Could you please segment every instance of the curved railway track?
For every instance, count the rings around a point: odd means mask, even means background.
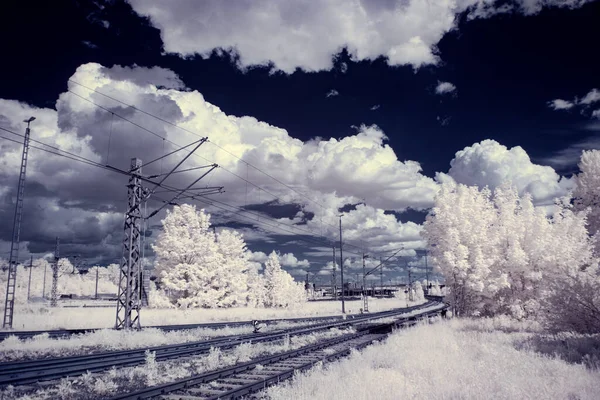
[[[11,336],[15,336],[21,339],[26,339],[43,334],[47,334],[51,338],[65,338],[74,335],[89,333],[111,328],[94,328],[90,329],[78,329],[27,331],[16,331],[10,330],[4,331],[0,331],[0,342]],[[249,326],[254,321],[234,321],[232,322],[200,323],[196,324],[166,325],[146,326],[143,329],[153,328],[165,331],[175,331],[200,328],[215,329],[230,327]],[[261,320],[260,322],[269,325],[285,322],[295,322],[299,323],[311,321],[341,320],[345,317],[337,315],[338,316],[302,317],[298,318],[280,319]],[[351,315],[346,317],[346,319],[356,318],[359,315]]]
[[[229,349],[249,341],[256,343],[280,340],[288,335],[300,335],[312,333],[338,327],[343,327],[359,323],[363,323],[376,319],[396,316],[437,304],[437,301],[429,301],[423,304],[403,309],[399,309],[373,314],[363,314],[347,320],[328,322],[301,328],[294,328],[264,333],[229,336],[200,341],[138,349],[107,352],[77,356],[54,358],[16,362],[0,363],[0,388],[9,385],[15,386],[76,376],[89,372],[98,372],[107,370],[113,367],[123,367],[139,365],[145,363],[147,349],[155,353],[157,361],[167,360],[209,353],[211,348]]]
[[[117,395],[109,400],[136,400],[156,398],[167,400],[207,400],[247,398],[253,394],[292,377],[296,371],[304,371],[309,369],[319,362],[330,362],[349,355],[353,349],[359,350],[373,343],[386,338],[394,327],[416,324],[417,319],[440,314],[442,308],[434,311],[428,311],[415,317],[406,317],[395,323],[378,324],[367,326],[355,333],[323,341],[294,350],[264,357],[249,362],[187,378],[175,382],[147,388],[134,392]]]

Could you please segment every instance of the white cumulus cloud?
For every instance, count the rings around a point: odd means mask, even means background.
[[[447,174],[457,182],[482,187],[487,186],[493,189],[506,181],[511,182],[521,193],[528,192],[532,195],[537,205],[552,204],[554,198],[564,196],[571,189],[573,184],[570,180],[560,177],[552,167],[539,165],[532,163],[528,155],[523,148],[517,146],[510,149],[493,140],[484,140],[457,152],[454,159],[450,162],[451,168]]]
[[[456,27],[457,15],[466,11],[473,18],[486,18],[498,12],[514,11],[530,15],[539,12],[544,6],[577,7],[585,4],[586,0],[514,0],[508,6],[493,0],[439,0],[431,2],[416,0],[391,1],[387,0],[288,0],[248,0],[232,1],[210,0],[201,1],[191,0],[128,0],[138,14],[148,17],[153,25],[159,29],[166,51],[186,56],[197,54],[207,58],[214,51],[235,51],[240,67],[273,63],[276,68],[290,74],[298,68],[308,71],[330,70],[333,66],[332,57],[346,47],[354,60],[372,60],[384,55],[390,65],[412,65],[417,67],[438,62],[436,45],[445,34]]]
[[[65,92],[59,96],[55,109],[40,109],[12,100],[0,100],[0,126],[19,132],[23,131],[23,120],[33,115],[37,118],[31,126],[35,139],[101,163],[127,170],[132,157],[139,157],[146,163],[206,135],[210,138],[183,164],[187,168],[200,167],[214,162],[221,166],[199,184],[224,186],[226,192],[213,198],[234,207],[219,208],[220,203],[200,204],[213,214],[213,222],[222,223],[232,220],[251,225],[239,228],[248,240],[275,240],[268,234],[251,228],[254,224],[285,236],[300,233],[299,229],[337,240],[338,210],[346,204],[356,204],[365,198],[372,209],[357,209],[346,213],[354,225],[376,224],[382,227],[374,243],[383,246],[414,239],[418,227],[397,222],[393,215],[384,214],[382,210],[426,209],[432,205],[438,186],[433,179],[423,175],[418,161],[399,161],[384,133],[377,126],[360,126],[341,139],[317,139],[304,142],[290,136],[286,130],[248,116],[238,117],[226,114],[215,105],[208,103],[199,92],[189,90],[173,71],[155,67],[106,67],[90,62],[79,67],[68,84],[71,93]],[[55,236],[67,237],[66,229],[93,237],[89,241],[113,250],[117,259],[121,240],[119,223],[124,207],[127,178],[32,149],[28,169],[28,188],[35,187],[43,215],[31,220],[41,222],[27,232],[36,231],[49,244]],[[2,141],[0,155],[0,193],[10,196],[20,161],[20,147],[15,143]],[[260,207],[249,212],[234,208],[250,205],[265,206],[273,202],[298,204],[304,210],[273,222]],[[168,171],[184,156],[178,153],[141,169],[144,174],[150,175]],[[174,175],[165,183],[177,187],[185,187],[199,176],[197,170]],[[179,125],[172,126],[87,89],[79,83]],[[162,193],[150,197],[149,210],[161,205],[172,195]],[[40,223],[50,220],[50,209],[61,213],[60,223]],[[91,231],[89,224],[72,222],[94,217],[99,228]],[[136,122],[137,126],[115,116],[111,112]],[[349,231],[348,241],[361,236]],[[112,111],[106,113],[92,102]],[[264,220],[275,226],[262,226]],[[155,132],[158,137],[139,127]]]
[[[572,102],[561,99],[557,99],[550,101],[548,104],[549,107],[554,109],[555,110],[564,110],[571,109],[574,105]]]
[[[593,88],[582,98],[578,98],[576,97],[571,101],[560,99],[556,99],[548,102],[549,107],[555,110],[566,110],[573,109],[574,107],[581,110],[582,114],[586,115],[590,115],[589,110],[590,106],[596,102],[600,101],[600,90]],[[591,112],[591,117],[597,117],[597,110]]]
[[[437,85],[435,90],[436,94],[440,94],[441,95],[455,92],[457,87],[453,84],[449,82],[438,82],[438,85]]]

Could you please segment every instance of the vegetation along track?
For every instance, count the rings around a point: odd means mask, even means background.
[[[341,327],[366,322],[371,320],[399,315],[440,303],[433,301],[429,301],[418,306],[372,314],[364,314],[353,319],[331,322],[327,322],[303,328],[294,328],[265,333],[227,336],[214,339],[131,350],[114,351],[85,355],[14,362],[0,363],[0,386],[29,384],[41,381],[47,381],[76,376],[89,372],[98,372],[108,370],[114,366],[121,367],[140,365],[145,362],[145,350],[154,351],[158,361],[209,353],[211,348],[229,349],[247,342],[259,343],[280,340],[288,335],[302,335],[337,327]]]
[[[359,328],[358,332],[323,341],[294,350],[264,357],[231,367],[186,378],[175,382],[147,388],[132,393],[120,394],[110,400],[136,400],[156,398],[167,400],[187,399],[185,400],[232,399],[249,398],[255,393],[292,377],[296,371],[303,371],[309,369],[319,362],[330,362],[349,355],[353,349],[361,349],[376,341],[384,339],[391,331],[395,327],[415,324],[418,318],[426,318],[439,314],[443,308],[432,311],[428,311],[413,317],[405,317],[396,323],[376,324]]]
[[[15,330],[0,331],[0,342],[11,336],[15,336],[21,339],[27,339],[42,334],[46,334],[51,338],[66,338],[75,335],[83,334],[111,328],[97,328],[85,329],[80,329],[49,330],[27,331],[13,331]],[[200,328],[213,329],[217,329],[229,327],[235,327],[252,325],[253,321],[235,321],[231,322],[224,322],[174,325],[167,325],[147,326],[142,328],[152,328],[164,331],[175,331]],[[284,322],[288,322],[299,323],[315,321],[336,320],[342,320],[343,316],[335,316],[305,317],[282,319],[276,319],[260,320],[260,322],[269,325]],[[346,318],[354,318],[357,316],[351,315]]]

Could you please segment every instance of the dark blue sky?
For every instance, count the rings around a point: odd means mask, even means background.
[[[597,50],[600,37],[600,1],[595,1],[576,9],[544,8],[538,14],[526,16],[517,12],[469,21],[461,14],[456,29],[444,35],[436,46],[440,63],[415,69],[411,66],[389,66],[385,59],[354,62],[345,50],[336,56],[333,70],[320,72],[271,73],[268,68],[254,67],[242,73],[230,56],[186,57],[165,53],[159,30],[133,11],[127,2],[119,0],[100,2],[67,0],[61,1],[29,1],[7,0],[0,5],[2,48],[0,99],[18,100],[39,107],[53,108],[58,96],[67,90],[67,81],[81,64],[96,62],[108,67],[115,65],[159,66],[174,71],[190,90],[198,90],[207,101],[218,106],[228,115],[249,116],[287,130],[290,135],[303,141],[313,138],[341,138],[356,134],[355,126],[376,124],[384,131],[399,160],[418,160],[426,176],[433,177],[438,172],[447,172],[456,152],[485,139],[493,139],[508,147],[522,146],[535,163],[554,166],[560,174],[571,175],[576,169],[576,157],[559,164],[552,164],[553,157],[574,146],[589,148],[599,141],[600,125],[587,109],[576,107],[566,111],[553,110],[547,105],[550,100],[581,98],[593,88],[600,87],[600,57]],[[394,212],[400,222],[423,222],[425,213],[409,210],[403,213]],[[441,97],[434,92],[439,82],[450,82],[456,86],[456,92]],[[268,251],[269,245],[255,245],[254,250]],[[340,95],[326,97],[332,89]]]

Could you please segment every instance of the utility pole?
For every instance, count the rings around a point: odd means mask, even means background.
[[[42,299],[45,299],[45,289],[46,277],[47,263],[48,262],[44,263],[44,267],[43,284],[43,288]]]
[[[407,261],[406,266],[407,266],[408,278],[408,286],[409,300],[411,301],[415,300],[414,299],[412,288],[411,271]]]
[[[23,209],[24,192],[29,145],[30,131],[30,124],[36,117],[32,117],[24,121],[27,125],[24,138],[24,142],[18,184],[15,211],[13,222],[13,228],[10,253],[9,260],[7,286],[4,311],[3,328],[12,328],[14,312],[14,302],[16,286],[16,279],[19,250],[20,231]]]
[[[141,253],[141,237],[140,232],[142,215],[141,210],[141,205],[146,196],[141,184],[141,173],[142,161],[136,157],[131,160],[130,175],[128,186],[128,207],[125,214],[124,233],[124,249],[121,266],[118,294],[115,329],[140,329],[140,316],[142,287]]]
[[[337,300],[337,285],[336,266],[337,262],[336,261],[335,247],[333,246],[333,292],[334,300]]]
[[[56,237],[55,253],[54,258],[54,263],[52,266],[52,278],[51,301],[51,307],[57,307],[58,294],[57,289],[59,268],[58,264],[59,258],[59,237]]]
[[[344,282],[344,266],[343,259],[342,238],[342,214],[340,214],[339,226],[340,228],[340,253],[341,275],[341,287],[342,309],[342,313],[345,314],[345,302],[344,289],[345,291]]]
[[[31,280],[32,274],[32,270],[33,264],[32,266],[33,256],[31,256],[30,262],[29,275],[28,286],[28,290],[27,299],[29,303],[30,298]]]
[[[426,281],[426,288],[425,293],[429,294],[429,277],[427,261],[427,250],[425,250],[425,259]]]
[[[95,298],[97,301],[98,297],[98,288],[99,272],[99,268],[97,265],[96,270],[96,274],[95,291]]]
[[[363,254],[362,260],[363,274],[362,290],[363,298],[363,312],[369,312],[368,307],[368,299],[367,295],[365,291],[366,287],[366,283],[365,278],[366,280],[365,262],[365,258],[367,258],[370,256]]]
[[[381,266],[380,273],[380,292],[382,298],[383,296],[383,266],[382,257],[380,257],[380,262]]]

